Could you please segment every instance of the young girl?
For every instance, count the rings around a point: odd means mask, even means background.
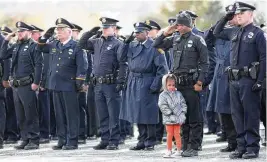
[[[176,90],[176,84],[177,80],[175,76],[172,74],[168,74],[164,75],[162,80],[162,84],[164,91],[160,94],[158,104],[163,116],[163,122],[166,126],[167,138],[167,150],[166,154],[162,157],[167,158],[175,157],[176,155],[180,155],[181,149],[181,147],[180,126],[184,123],[186,118],[185,114],[187,110],[187,106],[185,100],[180,92]],[[172,140],[174,136],[176,141],[177,152],[173,153],[172,150]]]

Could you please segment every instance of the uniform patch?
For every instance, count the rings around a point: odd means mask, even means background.
[[[56,48],[52,48],[52,53],[55,53],[56,52]]]
[[[165,54],[164,50],[163,50],[160,48],[157,49],[159,53],[164,54]]]
[[[193,41],[191,40],[189,40],[187,46],[187,47],[191,48],[189,47],[192,47],[193,43]]]
[[[254,35],[254,33],[253,32],[249,32],[248,37],[249,38],[251,39]]]
[[[207,46],[205,40],[201,37],[200,36],[200,40],[203,45]]]
[[[105,23],[106,21],[106,19],[104,18],[102,18],[102,23]]]
[[[68,50],[69,55],[72,55],[73,53],[73,49],[69,49],[69,52]]]
[[[112,44],[110,44],[107,48],[107,50],[110,50],[112,48]]]

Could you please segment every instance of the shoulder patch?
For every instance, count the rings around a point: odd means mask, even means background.
[[[164,50],[163,50],[160,48],[157,49],[159,53],[164,54],[165,54]]]

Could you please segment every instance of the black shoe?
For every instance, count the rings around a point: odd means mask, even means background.
[[[39,144],[38,144],[31,142],[27,144],[24,148],[24,150],[31,150],[38,149],[39,148]]]
[[[223,142],[227,141],[226,137],[222,136],[218,138],[217,137],[216,142]]]
[[[95,150],[105,150],[107,148],[108,144],[107,144],[100,143],[92,148]]]
[[[91,136],[86,138],[88,139],[86,140],[96,140],[98,138],[95,136]]]
[[[128,149],[136,151],[140,150],[144,150],[145,148],[145,146],[137,146],[139,145],[131,147]]]
[[[86,144],[86,139],[78,139],[78,144]]]
[[[220,152],[231,152],[236,150],[236,147],[232,146],[228,146],[225,148],[220,149]]]
[[[147,151],[153,151],[154,150],[154,146],[146,146],[144,150]]]
[[[236,150],[235,152],[230,154],[229,157],[231,159],[239,159],[243,157],[241,156],[245,153],[244,152],[240,152]]]
[[[157,140],[155,144],[156,145],[161,145],[162,143],[162,141],[161,140]]]
[[[198,156],[198,151],[197,150],[189,149],[185,151],[180,155],[183,157],[189,157]]]
[[[219,137],[222,136],[222,132],[220,132],[222,131],[218,132],[215,134]]]
[[[54,150],[61,150],[62,149],[64,145],[60,145],[58,144],[54,146],[52,146],[53,151]]]
[[[64,145],[62,148],[62,150],[73,150],[78,149],[78,146],[76,146]]]
[[[40,144],[45,144],[50,143],[50,140],[47,138],[40,138],[39,143]]]
[[[202,146],[199,146],[197,150],[198,151],[202,151]]]
[[[118,150],[118,146],[114,144],[109,144],[106,149],[109,150]]]
[[[120,145],[125,144],[125,140],[124,139],[120,139],[119,142],[119,144],[122,144]]]
[[[16,144],[17,142],[17,140],[8,139],[4,141],[4,144]]]
[[[265,146],[266,148],[266,142],[264,142],[263,141],[262,146]]]
[[[247,152],[243,154],[242,158],[245,159],[249,159],[258,158],[258,153],[251,152]]]
[[[13,147],[18,150],[24,149],[24,147],[30,142],[26,141],[22,141],[19,145]]]
[[[215,132],[209,131],[205,133],[204,134],[204,135],[208,135],[215,134]]]

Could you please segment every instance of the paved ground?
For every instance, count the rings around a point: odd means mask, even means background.
[[[40,149],[28,151],[24,150],[18,151],[13,148],[14,145],[5,145],[4,149],[0,151],[0,162],[14,162],[12,161],[21,162],[72,162],[102,162],[100,161],[107,162],[124,162],[131,161],[144,162],[148,161],[155,162],[161,162],[168,161],[172,162],[181,160],[184,162],[196,162],[194,161],[203,162],[210,162],[208,161],[217,162],[225,162],[229,161],[233,162],[242,160],[230,160],[228,157],[229,153],[220,153],[219,149],[224,147],[228,144],[224,143],[216,143],[215,140],[217,138],[216,135],[208,135],[204,136],[203,151],[199,152],[199,156],[191,158],[184,158],[180,157],[173,159],[165,159],[161,157],[165,153],[166,147],[165,143],[156,147],[154,151],[130,151],[128,147],[135,145],[137,141],[136,139],[127,140],[125,145],[121,145],[119,150],[115,151],[103,150],[105,151],[97,151],[92,149],[93,146],[97,144],[100,140],[87,140],[87,144],[83,145],[80,145],[78,150],[70,151],[62,151],[64,150],[55,151],[50,148],[57,143],[54,141],[49,144],[40,145]],[[258,159],[250,160],[246,160],[252,162],[261,162],[266,161],[266,148],[261,146],[260,154]]]

